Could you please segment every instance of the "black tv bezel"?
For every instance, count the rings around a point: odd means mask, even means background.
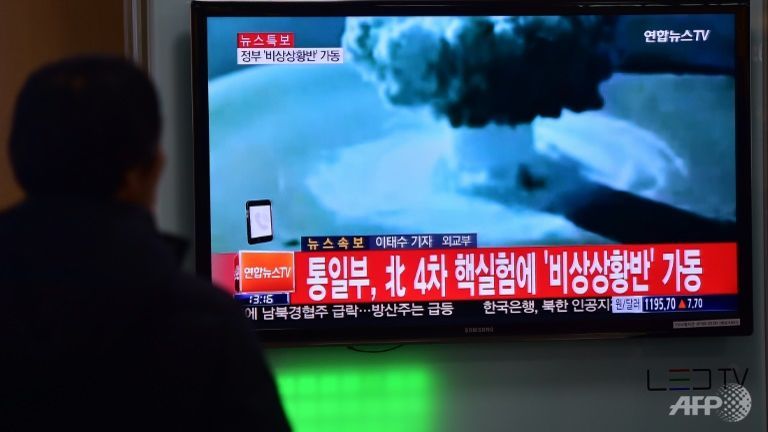
[[[753,256],[752,177],[752,147],[750,125],[750,64],[749,7],[747,2],[711,2],[704,4],[633,2],[620,1],[596,2],[558,0],[545,2],[529,1],[395,1],[275,2],[213,2],[196,0],[191,3],[195,196],[195,217],[196,271],[203,277],[211,278],[211,254],[207,34],[207,18],[212,17],[265,17],[400,16],[501,15],[643,14],[733,14],[735,21],[735,103],[738,248],[739,311],[733,314],[697,315],[697,319],[717,319],[740,318],[741,326],[673,329],[671,323],[682,319],[677,315],[622,320],[618,330],[603,322],[587,321],[570,322],[565,326],[560,323],[537,323],[530,325],[491,323],[478,323],[477,327],[493,327],[493,333],[467,333],[467,325],[443,326],[426,325],[414,327],[395,326],[367,327],[350,326],[341,328],[325,329],[310,325],[299,328],[271,330],[256,330],[267,345],[281,346],[374,343],[451,342],[469,340],[570,339],[617,338],[644,336],[738,336],[751,335],[753,331],[753,268],[757,257]]]

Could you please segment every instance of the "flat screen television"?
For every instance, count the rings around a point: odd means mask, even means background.
[[[669,5],[630,3],[476,1],[424,2],[192,2],[197,269],[235,297],[263,340],[269,343],[309,344],[453,340],[508,337],[617,337],[643,335],[738,335],[752,332],[751,168],[749,118],[748,4]]]

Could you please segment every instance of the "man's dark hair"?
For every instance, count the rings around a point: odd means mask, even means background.
[[[18,96],[10,137],[10,158],[17,180],[29,196],[65,195],[110,198],[116,194],[126,173],[132,168],[150,164],[156,155],[161,125],[158,99],[155,89],[145,73],[127,60],[109,57],[81,57],[57,62],[44,67],[31,75]]]

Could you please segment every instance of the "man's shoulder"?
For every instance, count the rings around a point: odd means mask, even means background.
[[[209,302],[227,304],[231,304],[233,300],[227,292],[220,288],[214,285],[209,281],[193,274],[182,271],[179,271],[171,288],[175,295],[181,295],[192,300],[199,300]]]
[[[177,307],[186,311],[201,313],[208,315],[218,316],[225,321],[229,321],[240,318],[240,311],[233,299],[231,295],[221,288],[214,285],[210,282],[194,275],[179,271],[170,287],[170,295],[173,296],[173,301]]]
[[[22,221],[29,218],[25,216],[25,209],[20,204],[0,211],[0,233],[2,233],[2,237],[5,241],[1,243],[7,243],[8,240],[18,237],[22,235],[20,228],[25,226]]]

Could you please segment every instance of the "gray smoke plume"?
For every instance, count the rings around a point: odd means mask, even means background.
[[[603,107],[603,101],[598,91],[598,84],[610,76],[613,68],[608,45],[613,34],[613,21],[609,18],[590,16],[557,17],[553,16],[528,17],[464,17],[348,18],[343,41],[346,56],[362,69],[367,79],[378,84],[382,93],[392,104],[407,106],[430,106],[437,114],[446,116],[453,126],[479,127],[491,123],[511,125],[531,122],[537,116],[558,117],[564,107],[576,112]]]

